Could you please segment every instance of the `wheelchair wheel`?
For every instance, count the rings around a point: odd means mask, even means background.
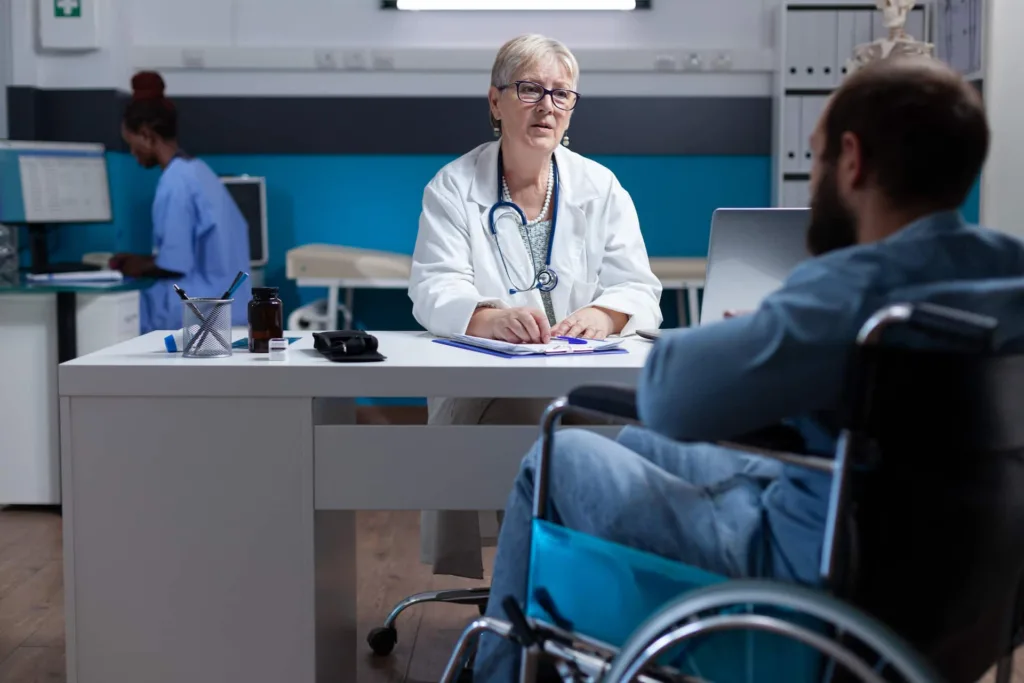
[[[822,592],[799,586],[768,581],[742,580],[713,585],[686,593],[653,615],[633,633],[610,664],[600,683],[630,683],[641,674],[650,675],[671,658],[671,668],[703,680],[785,681],[812,680],[925,683],[939,683],[943,681],[928,662],[886,626],[849,605]],[[696,663],[702,656],[704,671]]]

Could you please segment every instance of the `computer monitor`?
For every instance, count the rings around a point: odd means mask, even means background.
[[[100,144],[21,141],[0,140],[0,223],[21,225],[67,223],[108,222],[112,220],[110,191],[104,145]]]
[[[252,267],[260,267],[266,265],[268,258],[268,235],[266,205],[266,193],[265,178],[245,175],[239,176],[225,176],[220,179],[237,204],[249,227],[250,258]]]
[[[727,311],[748,311],[756,309],[765,297],[780,287],[794,267],[809,257],[806,245],[806,232],[810,217],[810,209],[770,208],[753,209],[720,209],[715,211],[712,219],[704,293],[700,314],[700,325],[722,319]]]
[[[79,268],[80,264],[49,264],[47,227],[54,224],[111,222],[112,214],[109,179],[103,144],[0,140],[0,223],[28,226],[33,273],[42,273]]]

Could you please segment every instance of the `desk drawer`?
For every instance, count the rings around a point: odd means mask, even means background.
[[[503,510],[522,459],[538,438],[538,426],[317,426],[314,431],[315,480],[315,508],[320,509],[351,510],[434,510]],[[593,427],[594,431],[614,437],[620,427]]]

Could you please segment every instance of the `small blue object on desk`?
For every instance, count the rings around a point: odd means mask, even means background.
[[[556,336],[555,339],[556,339],[568,342],[570,344],[585,345],[588,343],[587,340],[574,337],[564,336]]]
[[[232,343],[232,348],[237,349],[248,349],[248,338],[244,337],[238,340],[237,340]],[[286,337],[289,346],[295,342],[301,339],[301,337]]]

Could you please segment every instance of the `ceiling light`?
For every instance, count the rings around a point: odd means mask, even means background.
[[[397,9],[402,10],[533,10],[635,10],[637,4],[636,0],[397,0]]]

